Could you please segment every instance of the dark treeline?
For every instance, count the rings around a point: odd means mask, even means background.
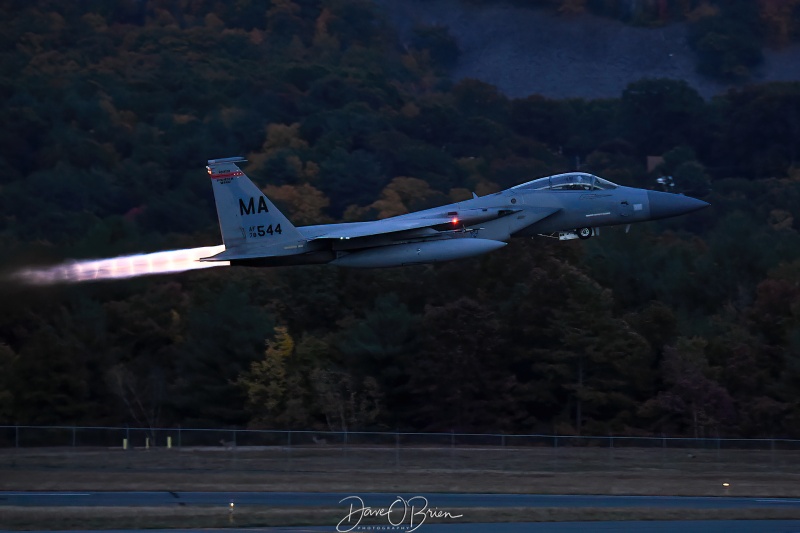
[[[316,267],[261,270],[217,269],[153,278],[46,288],[2,287],[0,313],[0,424],[104,424],[428,430],[758,436],[800,436],[800,83],[754,85],[705,102],[688,84],[673,80],[641,80],[612,100],[507,99],[490,85],[469,79],[453,84],[444,74],[455,53],[438,30],[420,28],[415,42],[403,47],[370,2],[363,0],[37,2],[0,0],[6,19],[0,39],[0,137],[0,252],[6,266],[216,244],[219,236],[211,189],[203,166],[206,158],[246,155],[249,173],[297,224],[385,217],[485,193],[577,166],[625,185],[655,188],[659,176],[672,176],[675,191],[701,196],[714,206],[691,216],[604,233],[586,243],[521,240],[483,258],[436,266],[363,271]],[[662,157],[648,173],[647,156]]]

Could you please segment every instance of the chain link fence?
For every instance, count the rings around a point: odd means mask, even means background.
[[[653,468],[692,472],[705,471],[774,471],[800,473],[800,440],[537,435],[438,433],[289,431],[221,429],[93,427],[0,426],[0,467],[74,468],[89,469],[280,471],[308,472],[371,471],[452,471],[475,472],[498,471],[529,472],[630,471]]]

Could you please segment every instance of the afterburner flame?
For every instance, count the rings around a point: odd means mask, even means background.
[[[13,274],[13,278],[30,284],[43,285],[62,283],[73,283],[96,280],[119,279],[150,275],[181,272],[190,270],[210,268],[229,265],[228,261],[218,262],[199,262],[200,258],[208,257],[224,251],[224,245],[141,254],[104,259],[65,262],[59,265],[43,268],[29,268],[20,270]]]

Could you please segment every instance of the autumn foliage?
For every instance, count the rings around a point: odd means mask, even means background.
[[[626,185],[658,189],[657,177],[674,176],[673,191],[701,195],[714,207],[673,221],[607,231],[586,243],[523,239],[485,257],[444,265],[361,271],[319,267],[262,270],[216,269],[166,277],[44,288],[3,285],[0,308],[0,424],[104,424],[483,431],[800,437],[800,167],[800,84],[752,85],[706,101],[683,81],[659,79],[634,82],[615,100],[508,99],[491,85],[474,80],[450,81],[445,69],[458,53],[443,28],[421,29],[407,47],[368,0],[166,1],[80,2],[1,0],[5,26],[0,36],[0,253],[5,267],[219,243],[219,232],[204,160],[241,154],[248,158],[247,172],[298,225],[386,217],[491,192],[547,174],[580,168]],[[757,17],[779,45],[796,37],[794,2],[757,2]],[[688,17],[709,2],[626,2],[658,17]],[[566,15],[614,2],[546,2]],[[663,156],[662,164],[648,173],[646,156]],[[729,24],[708,26],[724,36]]]

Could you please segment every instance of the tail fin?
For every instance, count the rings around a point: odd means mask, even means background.
[[[245,161],[241,156],[209,160],[207,170],[211,178],[222,237],[226,251],[219,256],[250,252],[254,248],[260,249],[302,241],[303,237],[293,225],[240,169],[236,163]]]

